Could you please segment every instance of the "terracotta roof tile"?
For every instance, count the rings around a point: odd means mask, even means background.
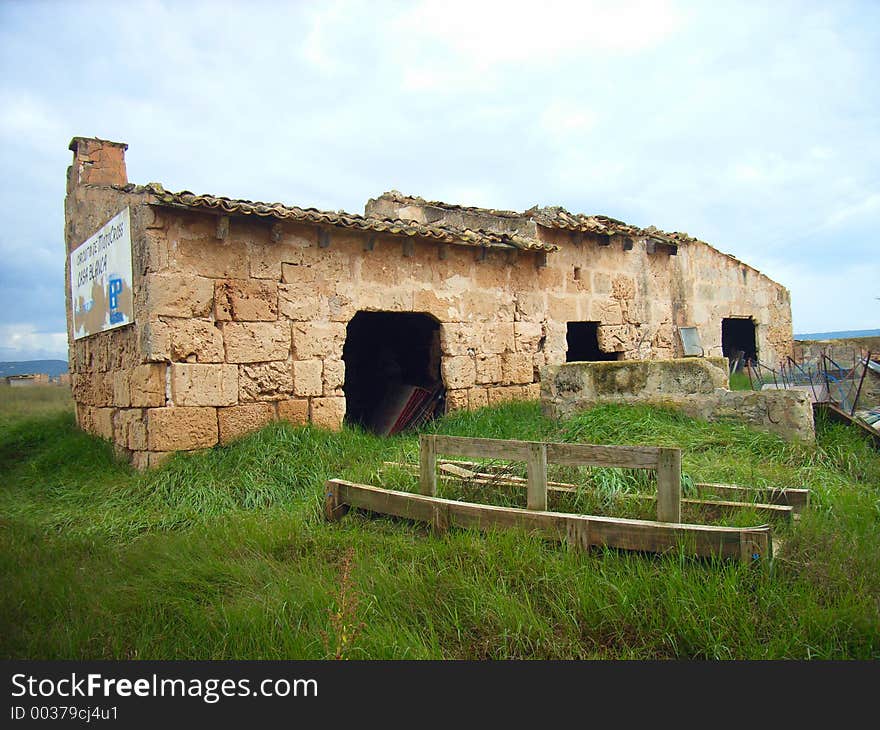
[[[208,210],[222,214],[264,217],[367,231],[432,239],[445,243],[479,247],[544,251],[556,251],[556,247],[526,236],[490,231],[482,229],[458,228],[447,225],[424,224],[396,219],[363,216],[342,211],[332,212],[277,203],[266,203],[209,195],[197,195],[187,191],[171,193],[155,183],[145,187],[155,196],[155,204],[176,208]]]

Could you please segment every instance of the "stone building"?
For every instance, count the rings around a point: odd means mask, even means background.
[[[791,352],[792,337],[789,292],[750,266],[688,235],[638,228],[607,217],[572,214],[560,208],[533,208],[521,213],[447,205],[391,192],[369,201],[362,215],[167,191],[155,183],[143,186],[128,183],[123,155],[128,145],[88,138],[74,138],[65,200],[67,249],[69,254],[125,209],[130,217],[133,322],[88,336],[75,333],[70,283],[67,298],[72,384],[80,427],[113,441],[140,466],[156,463],[167,453],[222,444],[277,418],[336,429],[345,420],[371,427],[391,384],[410,384],[445,393],[445,409],[477,408],[511,399],[538,398],[541,367],[571,360],[662,359],[683,355],[679,327],[696,327],[706,357],[738,351],[771,363]]]

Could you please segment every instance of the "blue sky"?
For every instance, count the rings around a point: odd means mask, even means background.
[[[523,210],[535,204],[560,204],[573,211],[611,215],[635,224],[689,232],[757,267],[791,289],[795,332],[880,328],[880,2],[513,2],[194,2],[0,2],[0,137],[5,154],[0,183],[5,221],[0,231],[0,361],[65,356],[63,197],[71,136],[95,136],[129,143],[127,169],[132,183],[161,182],[168,188],[359,212],[368,198],[390,189],[464,204]]]

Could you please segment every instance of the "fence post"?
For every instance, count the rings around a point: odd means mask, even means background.
[[[547,446],[543,443],[530,443],[527,464],[528,483],[527,492],[527,509],[532,510],[546,511],[547,507]]]
[[[421,494],[428,496],[436,496],[437,488],[436,463],[437,459],[435,437],[431,434],[421,434],[419,437],[419,452],[420,474],[419,484]]]
[[[674,448],[662,448],[658,457],[657,476],[658,493],[657,498],[657,519],[661,522],[679,523],[681,519],[681,450]]]

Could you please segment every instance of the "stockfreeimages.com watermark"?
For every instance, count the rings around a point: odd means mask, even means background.
[[[318,697],[318,684],[316,679],[275,679],[269,678],[253,681],[249,678],[232,679],[168,678],[155,675],[135,679],[108,677],[95,673],[81,675],[74,672],[67,676],[57,679],[36,677],[22,673],[12,675],[12,698],[98,698],[109,699],[137,697],[145,698],[158,697],[199,698],[210,705],[224,698],[243,697],[263,698],[274,697]]]

